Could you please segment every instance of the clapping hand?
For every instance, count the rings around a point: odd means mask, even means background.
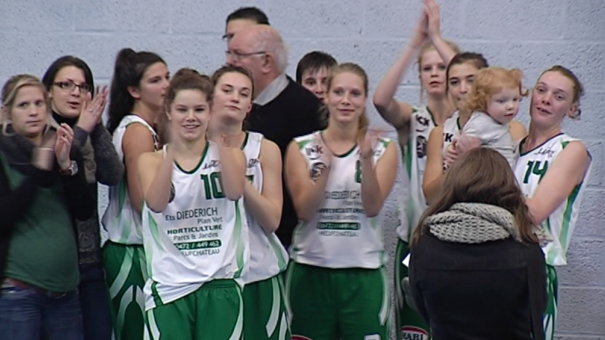
[[[107,85],[102,87],[97,87],[96,93],[94,99],[91,100],[91,94],[89,93],[87,94],[87,98],[84,100],[78,121],[76,125],[89,133],[91,133],[97,125],[101,123],[104,110],[107,103],[107,98],[108,92]]]
[[[68,169],[71,164],[70,153],[73,140],[74,134],[73,130],[67,124],[63,123],[57,130],[57,136],[55,144],[55,155],[58,163],[61,169]]]
[[[384,135],[385,131],[380,129],[368,129],[365,133],[361,134],[358,143],[360,151],[360,159],[367,159],[373,157],[374,152],[376,148],[378,142],[381,136]]]

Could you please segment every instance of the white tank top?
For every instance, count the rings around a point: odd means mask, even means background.
[[[146,309],[155,308],[155,298],[159,298],[165,304],[185,296],[199,288],[205,283],[215,279],[234,279],[241,285],[249,259],[248,236],[248,226],[242,199],[232,201],[225,196],[221,181],[221,164],[217,145],[209,141],[199,163],[196,168],[188,172],[184,171],[175,163],[173,167],[170,200],[165,210],[160,213],[152,212],[145,203],[143,210],[143,236],[149,277],[144,289],[146,297]]]
[[[547,264],[554,266],[567,265],[566,253],[579,215],[579,211],[584,191],[587,185],[591,168],[591,164],[583,180],[543,223],[543,227],[553,240],[543,247]],[[523,154],[519,148],[520,154],[514,170],[518,182],[524,195],[531,198],[538,187],[541,179],[547,171],[549,167],[568,143],[580,140],[562,133],[553,137],[540,146]],[[524,138],[520,145],[520,149],[525,140]]]
[[[445,158],[447,147],[452,143],[454,139],[459,137],[462,129],[460,125],[459,118],[459,113],[457,110],[452,116],[446,120],[443,126],[443,139],[442,156],[445,163]]]
[[[299,221],[294,233],[291,251],[291,258],[298,263],[330,268],[364,268],[375,269],[385,265],[387,258],[383,242],[381,224],[378,217],[370,218],[366,216],[363,210],[361,196],[361,167],[359,161],[359,149],[356,144],[347,154],[336,157],[332,160],[330,173],[324,195],[324,201],[313,219],[308,222]],[[296,138],[300,152],[307,162],[310,179],[317,169],[322,167],[320,156],[322,146],[317,145],[316,140],[321,137],[320,132],[316,132],[312,134]],[[373,159],[375,164],[383,155],[390,140],[381,138],[377,144]]]
[[[115,243],[126,245],[142,245],[141,216],[132,206],[129,196],[127,178],[125,173],[118,185],[109,187],[109,204],[102,220],[103,227],[109,240]],[[151,133],[154,139],[154,150],[159,149],[159,144],[157,135],[153,128],[144,120],[140,117],[135,115],[126,115],[120,122],[113,135],[113,144],[121,160],[125,162],[122,146],[122,140],[128,126],[134,123],[139,123],[146,127]]]
[[[288,261],[288,254],[280,242],[275,233],[267,233],[248,211],[246,213],[249,228],[250,256],[249,269],[244,279],[245,283],[250,283],[267,279],[273,277],[286,269]],[[246,176],[252,183],[253,187],[262,193],[263,183],[263,172],[260,157],[263,139],[263,134],[252,132],[248,132],[242,148],[247,160],[247,165]]]
[[[436,126],[432,115],[426,106],[418,108],[413,108],[408,141],[403,153],[404,157],[404,165],[407,176],[404,180],[402,192],[403,196],[402,200],[404,209],[397,231],[399,238],[405,242],[409,242],[410,236],[417,225],[422,214],[427,206],[422,185],[426,166],[428,138],[431,132]]]

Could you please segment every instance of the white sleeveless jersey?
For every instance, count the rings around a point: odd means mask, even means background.
[[[102,222],[108,239],[113,242],[120,244],[131,245],[142,245],[141,216],[132,206],[129,196],[127,178],[125,173],[122,179],[116,186],[109,187],[109,202],[108,207],[103,217]],[[113,143],[119,157],[125,162],[122,146],[122,140],[128,126],[134,123],[139,123],[143,125],[151,132],[154,139],[154,145],[156,151],[159,147],[157,135],[153,128],[139,116],[133,115],[127,115],[121,121],[113,135]]]
[[[576,186],[569,196],[562,203],[542,224],[544,228],[552,239],[543,249],[546,259],[546,263],[553,266],[567,265],[566,254],[578,217],[584,190],[587,185],[591,167],[590,166],[582,182]],[[571,142],[579,140],[561,133],[533,150],[523,153],[519,150],[520,154],[515,169],[515,175],[524,195],[531,198],[534,194],[542,178],[562,150]]]
[[[288,254],[280,242],[275,233],[267,233],[248,211],[246,213],[249,229],[250,255],[249,267],[246,275],[243,280],[247,283],[250,283],[267,279],[273,277],[286,269],[288,261]],[[242,148],[247,160],[247,165],[246,176],[252,183],[253,187],[262,193],[263,183],[263,174],[262,165],[260,162],[260,155],[263,138],[263,134],[252,132],[247,132],[246,139]]]
[[[375,269],[385,265],[387,258],[383,242],[381,224],[377,217],[368,218],[363,211],[361,196],[361,167],[359,161],[359,149],[356,145],[351,151],[344,155],[333,158],[331,165],[330,176],[326,185],[323,203],[312,220],[308,222],[300,221],[295,229],[291,250],[291,258],[298,263],[330,268],[366,268]],[[301,153],[307,162],[310,178],[315,178],[318,171],[324,167],[320,158],[324,146],[318,145],[316,141],[322,138],[319,131],[296,139]],[[376,146],[373,159],[375,164],[384,153],[389,141],[381,137]]]
[[[170,201],[162,213],[153,212],[145,204],[143,210],[143,235],[149,278],[144,288],[146,299],[146,309],[155,308],[157,297],[165,304],[190,294],[205,283],[215,279],[234,279],[243,286],[241,278],[244,274],[249,259],[248,244],[248,227],[242,200],[231,201],[225,196],[221,182],[221,164],[217,145],[209,141],[200,162],[193,171],[185,172],[175,162],[173,166]]]
[[[408,142],[403,151],[405,169],[407,177],[403,180],[402,201],[404,210],[400,220],[401,222],[397,229],[398,236],[403,241],[408,242],[413,231],[416,227],[421,216],[427,206],[422,186],[426,166],[428,138],[431,132],[436,126],[434,119],[427,106],[413,109],[413,113],[411,118]]]
[[[443,139],[442,156],[444,164],[443,165],[445,170],[445,158],[447,149],[454,139],[459,137],[462,129],[460,125],[459,118],[459,113],[457,110],[452,116],[446,120],[443,126]]]

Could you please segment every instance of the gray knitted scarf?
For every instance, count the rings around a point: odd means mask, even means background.
[[[431,234],[443,241],[460,243],[475,244],[505,239],[511,237],[515,240],[520,242],[522,241],[518,230],[515,225],[514,217],[511,213],[504,209],[496,206],[478,203],[458,203],[451,206],[449,210],[429,216],[424,223]],[[541,241],[545,241],[547,236],[541,231],[537,231],[536,233]]]

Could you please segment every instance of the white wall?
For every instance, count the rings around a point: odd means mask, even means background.
[[[289,72],[293,74],[296,62],[306,52],[319,48],[331,53],[339,60],[357,62],[367,69],[373,88],[406,42],[420,10],[421,0],[307,0],[289,1],[265,0],[251,1],[169,0],[52,0],[0,0],[0,81],[4,82],[13,73],[30,73],[40,76],[54,59],[67,53],[81,57],[89,63],[99,84],[109,83],[116,53],[123,47],[154,50],[164,57],[173,73],[181,67],[190,66],[208,74],[223,63],[225,46],[221,40],[226,14],[243,5],[256,5],[266,11],[273,26],[282,32],[291,52]],[[603,168],[605,115],[601,106],[605,93],[605,0],[440,0],[442,7],[442,28],[444,36],[458,43],[463,49],[484,52],[492,65],[515,66],[525,70],[528,85],[533,84],[541,71],[554,64],[562,64],[576,71],[588,91],[582,103],[583,114],[580,122],[565,122],[566,131],[585,140],[593,156],[593,170],[581,217],[569,251],[569,266],[560,269],[560,316],[557,328],[559,339],[605,339],[605,197]],[[419,99],[417,72],[411,71],[401,84],[398,98],[413,102]],[[386,234],[391,252],[396,238],[390,218]],[[388,127],[371,109],[374,126]],[[526,102],[520,120],[527,122]],[[391,212],[394,202],[390,201],[386,213]]]

